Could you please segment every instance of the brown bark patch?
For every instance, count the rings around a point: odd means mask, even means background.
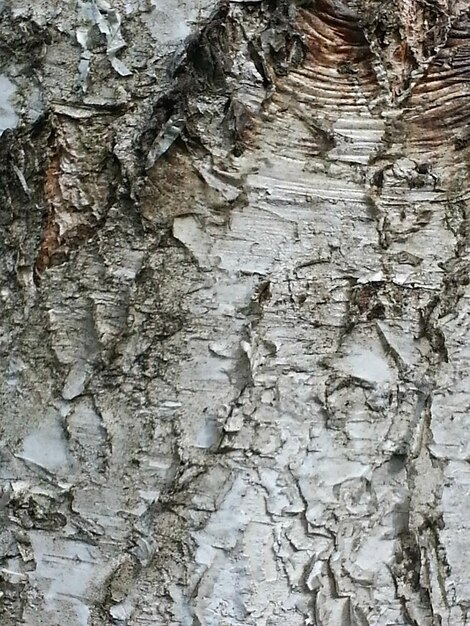
[[[34,268],[34,278],[37,283],[42,273],[50,266],[52,258],[60,245],[59,227],[55,221],[55,204],[60,202],[62,199],[59,182],[60,160],[58,154],[55,154],[50,161],[45,174],[44,193],[48,207],[47,212],[45,216],[43,230],[38,254]]]

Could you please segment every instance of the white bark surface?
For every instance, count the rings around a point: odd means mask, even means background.
[[[0,2],[0,158],[2,345],[0,460],[0,621],[2,625],[49,626],[465,626],[470,620],[469,416],[470,345],[468,232],[470,15],[465,2],[434,0],[291,3],[128,0],[67,2],[14,0]]]

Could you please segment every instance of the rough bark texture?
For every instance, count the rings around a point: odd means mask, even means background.
[[[226,3],[142,0],[6,0],[0,2],[0,142],[1,384],[0,617],[1,626],[198,626],[461,626],[470,623],[469,409],[470,349],[468,219],[469,203],[470,13],[464,0],[322,0],[296,5],[283,0]]]

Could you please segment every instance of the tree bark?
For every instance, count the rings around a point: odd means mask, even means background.
[[[243,626],[462,626],[470,622],[469,416],[470,350],[468,216],[470,13],[464,0],[321,0],[296,4],[282,0],[192,4],[150,0],[8,1],[0,2],[0,163],[2,344],[0,472],[0,620],[3,626]]]

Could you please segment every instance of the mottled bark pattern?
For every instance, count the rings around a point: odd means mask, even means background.
[[[0,471],[0,621],[3,626],[301,626],[461,626],[470,623],[469,389],[470,381],[469,255],[468,244],[470,13],[464,0],[321,0],[296,4],[280,0],[225,3],[144,0],[0,1],[0,177],[2,344]]]

